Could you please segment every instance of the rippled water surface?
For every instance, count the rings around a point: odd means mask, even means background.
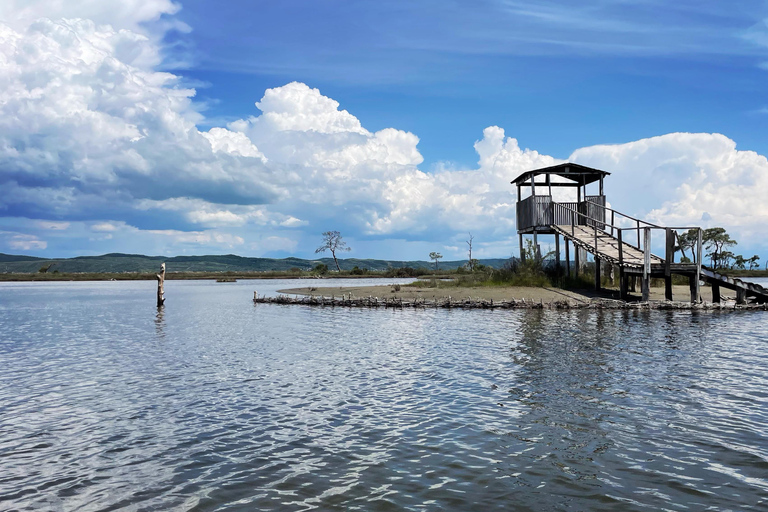
[[[252,304],[252,295],[307,283],[242,281],[234,284],[170,281],[166,287],[167,304],[160,313],[154,306],[155,282],[0,283],[0,510],[558,510],[768,510],[768,315],[764,312],[359,310]]]

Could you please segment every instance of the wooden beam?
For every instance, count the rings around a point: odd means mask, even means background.
[[[650,263],[650,249],[651,237],[650,228],[644,228],[644,259],[642,285],[642,301],[647,302],[650,297],[650,270],[651,272]]]
[[[594,259],[595,267],[595,289],[599,291],[601,288],[601,280],[600,263],[600,259],[595,255]]]
[[[567,279],[571,277],[570,259],[569,248],[569,241],[568,239],[564,237],[565,247],[566,272]]]
[[[521,262],[525,261],[525,257],[523,241],[523,236],[521,232],[519,235],[519,242],[520,258]]]
[[[712,297],[712,301],[713,303],[717,303],[721,302],[721,298],[720,287],[718,284],[714,283],[711,284]]]

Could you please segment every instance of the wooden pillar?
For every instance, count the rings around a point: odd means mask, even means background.
[[[594,259],[595,267],[595,290],[600,290],[601,288],[601,280],[600,263],[600,259],[595,255]]]
[[[699,275],[698,274],[694,275],[689,275],[689,282],[691,297],[691,303],[695,303],[699,302],[700,292]]]
[[[638,277],[636,276],[632,276],[628,279],[630,279],[630,291],[632,292],[636,292],[637,288],[637,281]]]
[[[565,247],[566,272],[566,275],[569,279],[571,276],[571,266],[569,250],[569,243],[568,239],[564,237]]]
[[[559,233],[555,233],[555,252],[556,260],[555,264],[556,268],[556,277],[560,277],[561,273],[560,252],[560,237]]]
[[[540,255],[538,247],[537,232],[536,228],[534,228],[533,235],[533,244],[534,256],[534,260],[538,261],[540,259]]]
[[[650,297],[650,280],[651,276],[650,271],[650,245],[651,243],[650,228],[644,228],[644,259],[642,285],[642,301],[648,301]]]
[[[672,286],[671,265],[674,259],[674,233],[672,229],[666,227],[665,232],[665,297],[667,301],[673,301]]]
[[[578,278],[580,270],[580,248],[574,244],[574,274],[576,278]]]
[[[164,282],[166,270],[166,266],[164,262],[161,265],[161,273],[155,275],[158,282],[157,295],[157,306],[158,308],[164,305]]]
[[[746,304],[746,290],[741,288],[740,288],[736,290],[736,303],[739,304]]]
[[[628,296],[628,276],[626,275],[622,266],[619,266],[619,276],[620,298],[622,300],[627,300]]]
[[[519,233],[519,244],[520,256],[520,260],[522,263],[525,259],[524,247],[523,242],[523,237],[522,233]]]
[[[717,303],[721,302],[721,299],[720,288],[719,284],[714,283],[713,282],[711,286],[712,294],[712,301],[713,303]]]

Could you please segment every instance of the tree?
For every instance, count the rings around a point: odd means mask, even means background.
[[[738,244],[735,240],[731,239],[724,228],[720,227],[705,229],[703,235],[703,245],[710,251],[706,255],[710,257],[713,268],[716,269],[720,266],[724,255],[724,250]],[[733,257],[732,252],[729,256]]]
[[[436,252],[431,252],[429,255],[430,259],[434,261],[435,265],[435,270],[439,270],[438,260],[444,257],[440,253]]]
[[[733,268],[738,269],[745,269],[748,260],[746,259],[741,255],[737,255],[734,257],[734,261]]]
[[[468,262],[469,270],[474,272],[476,260],[473,260],[472,255],[472,247],[473,237],[470,231],[469,235],[469,239],[465,242],[468,244]]]
[[[752,257],[748,259],[749,270],[758,269],[759,267],[759,263],[760,257],[757,255],[753,255]]]
[[[336,255],[336,251],[350,251],[350,249],[343,240],[339,231],[328,231],[322,233],[323,243],[314,253],[322,253],[329,249],[331,253],[338,272],[340,269]]]
[[[677,251],[681,251],[682,255],[681,262],[689,262],[693,260],[694,252],[698,242],[698,229],[691,229],[686,232],[678,234],[677,239],[678,243],[673,250]],[[690,259],[686,254],[686,249],[690,249],[691,253]]]

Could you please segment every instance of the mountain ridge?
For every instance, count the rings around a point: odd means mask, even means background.
[[[287,271],[295,269],[309,270],[318,264],[325,264],[332,270],[335,266],[332,258],[307,259],[292,257],[278,259],[272,258],[245,257],[232,254],[222,255],[176,256],[171,257],[121,253],[111,253],[95,256],[78,256],[70,258],[45,258],[0,253],[0,273],[34,273],[51,264],[50,271],[73,273],[138,272],[156,272],[161,262],[166,262],[167,272],[232,272]],[[339,258],[339,266],[344,270],[351,270],[355,267],[376,271],[402,267],[423,268],[434,268],[434,262],[419,260],[391,260],[348,258]],[[496,258],[478,260],[480,264],[500,269],[509,259]],[[439,262],[439,269],[448,270],[467,264],[466,260],[443,261]]]

